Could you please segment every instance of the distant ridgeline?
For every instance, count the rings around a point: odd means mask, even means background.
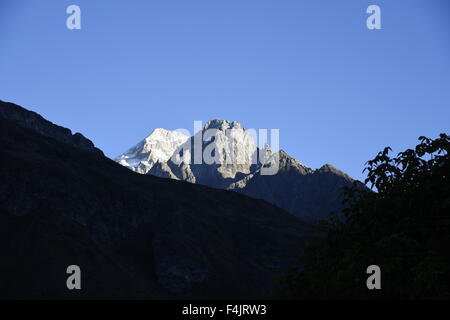
[[[233,190],[255,198],[263,199],[286,210],[295,216],[312,223],[329,218],[332,213],[340,215],[343,208],[342,187],[349,186],[355,181],[346,174],[327,163],[319,169],[313,169],[301,163],[282,150],[273,153],[266,144],[264,150],[260,150],[252,135],[239,122],[214,119],[207,122],[203,129],[191,137],[178,131],[171,131],[159,128],[154,130],[151,134],[114,160],[135,172],[194,183],[222,189]],[[202,152],[206,150],[214,150],[215,156],[219,161],[214,163],[195,163],[192,159],[195,143],[202,140]],[[265,162],[256,162],[252,161],[254,153],[262,154],[268,163],[276,158],[278,169],[275,174],[264,174]],[[230,154],[234,156],[235,162],[227,162]],[[185,153],[179,160],[180,149]],[[188,154],[186,158],[186,149]]]
[[[54,124],[36,113],[25,109],[13,103],[4,102],[0,100],[0,116],[8,120],[13,121],[22,126],[36,131],[43,135],[57,140],[81,149],[90,150],[102,155],[104,154],[100,149],[96,148],[92,142],[79,133],[72,134],[71,130]]]

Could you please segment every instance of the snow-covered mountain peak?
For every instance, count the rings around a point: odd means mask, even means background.
[[[168,146],[171,150],[173,145],[177,147],[189,139],[189,137],[181,132],[174,130],[167,130],[162,128],[158,128],[153,130],[151,134],[144,139],[144,144],[142,148],[142,153],[145,153],[155,151],[155,147],[166,150]],[[174,150],[173,149],[172,154]]]
[[[183,137],[181,136],[187,137],[186,135],[179,131],[175,130],[169,130],[162,128],[155,128],[151,133],[146,139],[157,139],[171,137]]]
[[[139,173],[147,173],[157,161],[164,162],[168,161],[178,147],[184,143],[189,139],[189,136],[175,130],[168,130],[161,128],[157,128],[148,136],[143,140],[123,154],[116,158],[115,160],[122,165],[130,169]]]
[[[181,133],[160,128],[156,129],[147,137],[115,160],[121,164],[139,173],[148,173],[161,176],[169,176],[188,181],[221,186],[231,180],[240,179],[240,175],[245,175],[257,169],[258,165],[256,161],[257,153],[257,144],[251,130],[247,130],[237,121],[214,119],[207,122],[201,131],[194,136],[189,137]],[[201,165],[195,160],[200,158]],[[201,142],[198,146],[198,137]],[[195,151],[200,147],[200,152]]]

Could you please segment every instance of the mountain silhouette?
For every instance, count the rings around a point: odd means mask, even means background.
[[[0,249],[2,256],[0,267],[0,298],[63,299],[170,299],[174,298],[209,299],[250,299],[271,298],[284,290],[278,279],[282,271],[293,263],[302,247],[318,236],[313,228],[274,205],[231,191],[210,188],[206,186],[134,173],[106,157],[87,138],[51,123],[35,113],[10,103],[0,102]],[[66,289],[66,267],[77,264],[82,270],[82,291]]]

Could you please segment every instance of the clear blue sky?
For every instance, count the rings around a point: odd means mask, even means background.
[[[238,121],[248,128],[280,128],[280,147],[307,165],[318,167],[328,162],[359,179],[365,162],[388,144],[398,151],[415,145],[419,135],[435,136],[450,129],[450,1],[442,0],[395,1],[333,0],[141,0],[126,1],[76,0],[0,0],[0,99],[14,102],[39,113],[50,120],[87,136],[110,157],[115,157],[142,139],[156,127],[192,129],[192,121],[219,118]],[[71,4],[80,5],[82,12],[82,29],[74,32],[66,28],[66,7]],[[371,31],[366,28],[366,7],[371,4],[380,5],[382,12],[382,30]]]

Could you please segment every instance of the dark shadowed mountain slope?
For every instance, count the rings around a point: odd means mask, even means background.
[[[300,218],[309,222],[316,222],[323,219],[329,219],[331,214],[336,213],[339,217],[344,207],[342,193],[342,188],[351,186],[354,180],[344,173],[331,165],[327,164],[316,170],[307,167],[298,162],[295,158],[291,157],[283,151],[279,151],[279,169],[276,175],[261,175],[259,170],[247,178],[243,183],[239,182],[231,186],[232,189],[254,198],[263,199],[280,207]],[[361,187],[364,187],[361,182]]]
[[[54,124],[44,118],[36,113],[25,109],[15,104],[4,102],[0,100],[0,116],[15,123],[38,132],[44,136],[51,137],[59,141],[73,146],[79,148],[93,151],[103,155],[102,151],[96,148],[92,142],[79,133],[72,134],[71,130]]]
[[[0,103],[0,252],[2,256],[0,269],[0,294],[2,298],[251,298],[269,298],[279,288],[276,281],[282,269],[291,264],[304,244],[316,235],[311,227],[265,201],[256,200],[237,193],[178,181],[137,174],[106,158],[94,148],[80,148],[57,135],[53,138],[51,124],[38,118],[42,126],[35,127],[26,122],[14,120],[8,105]],[[65,288],[66,268],[70,264],[80,265],[82,271],[82,292],[70,292]],[[24,119],[33,118],[37,114],[27,115],[25,110]]]

